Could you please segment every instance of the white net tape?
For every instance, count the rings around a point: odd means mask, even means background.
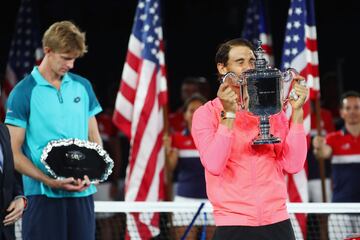
[[[97,216],[96,223],[96,239],[102,239],[106,240],[117,239],[125,239],[126,230],[135,239],[141,239],[139,233],[131,233],[131,231],[135,231],[137,227],[132,227],[129,220],[134,213],[139,213],[141,221],[149,223],[154,215],[158,215],[158,228],[150,227],[151,231],[157,235],[152,239],[181,239],[199,208],[200,204],[197,202],[131,202],[109,201],[95,201],[95,211]],[[296,239],[318,240],[328,239],[332,240],[345,239],[350,236],[360,232],[360,203],[288,203],[287,206],[291,217],[291,221],[296,235]],[[201,210],[192,227],[188,229],[188,236],[197,233],[198,237],[193,239],[211,239],[210,233],[214,230],[213,224],[212,207],[210,204],[206,203]],[[301,229],[295,214],[301,214],[306,217],[307,221],[305,228],[306,234]],[[21,240],[21,222],[16,223],[16,239]],[[201,238],[201,234],[205,234],[206,238]],[[134,226],[137,224],[133,221]],[[356,239],[355,237],[348,239]]]

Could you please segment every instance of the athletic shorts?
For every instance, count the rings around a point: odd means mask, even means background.
[[[260,226],[220,226],[216,227],[214,235],[212,240],[250,240],[248,239],[255,240],[295,240],[294,232],[290,220],[287,220],[276,223],[268,225]]]
[[[23,215],[22,222],[22,234],[23,240],[30,240],[34,239],[39,240],[78,240],[82,239],[91,240],[95,240],[95,224],[94,201],[92,196],[84,197],[62,198],[49,198],[44,195],[34,195],[32,196],[28,196],[28,206]]]

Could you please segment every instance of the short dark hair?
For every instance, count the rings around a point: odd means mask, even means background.
[[[225,65],[226,66],[229,59],[229,53],[232,48],[236,46],[244,46],[248,47],[253,51],[254,51],[254,47],[252,43],[249,41],[243,38],[237,38],[228,41],[219,45],[218,49],[215,56],[215,62],[216,64],[221,63]]]
[[[203,104],[207,102],[207,99],[202,95],[198,93],[195,93],[188,98],[186,100],[183,106],[183,111],[186,112],[190,104],[191,103],[195,101],[199,101]]]
[[[347,98],[354,97],[356,98],[360,98],[360,93],[356,91],[348,91],[346,92],[345,92],[341,95],[340,100],[340,108],[343,108],[343,100]]]

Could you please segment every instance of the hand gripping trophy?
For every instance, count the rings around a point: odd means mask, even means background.
[[[298,96],[296,94],[294,89],[291,90],[288,97],[284,97],[284,93],[283,88],[284,82],[290,82],[297,73],[296,69],[290,68],[283,72],[275,68],[269,67],[266,60],[264,57],[264,51],[261,46],[261,41],[258,41],[258,47],[254,52],[256,56],[255,67],[256,68],[245,71],[239,76],[232,72],[228,72],[223,76],[222,81],[227,80],[240,87],[240,105],[243,110],[245,107],[244,92],[248,90],[249,102],[248,111],[254,115],[260,117],[259,130],[259,134],[253,141],[254,145],[279,143],[281,140],[277,137],[272,135],[269,131],[270,129],[269,116],[277,114],[281,112],[285,103],[290,99],[297,100]],[[300,84],[304,85],[306,81],[301,81]]]

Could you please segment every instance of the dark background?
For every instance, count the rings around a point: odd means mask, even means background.
[[[215,77],[216,71],[214,61],[214,57],[217,46],[224,41],[241,36],[245,11],[247,6],[247,1],[235,0],[214,1],[210,0],[161,0],[165,46],[165,54],[168,76],[170,103],[170,109],[175,109],[179,104],[179,92],[181,81],[184,77],[192,75],[205,77],[212,83],[214,95],[218,86]],[[82,58],[77,61],[73,71],[90,79],[100,100],[104,106],[110,95],[112,104],[115,100],[114,96],[118,88],[136,7],[137,0],[38,0],[39,10],[40,29],[41,35],[49,25],[58,20],[73,20],[81,29],[87,33],[87,43],[90,51]],[[322,97],[323,104],[328,108],[337,108],[338,94],[345,90],[360,90],[360,78],[356,72],[359,68],[359,53],[357,37],[360,33],[359,8],[357,1],[324,1],[315,0],[318,41],[319,62]],[[271,31],[273,38],[273,46],[276,66],[280,66],[285,27],[290,0],[267,0],[267,4]],[[3,76],[20,0],[1,1],[0,44],[0,76]]]

